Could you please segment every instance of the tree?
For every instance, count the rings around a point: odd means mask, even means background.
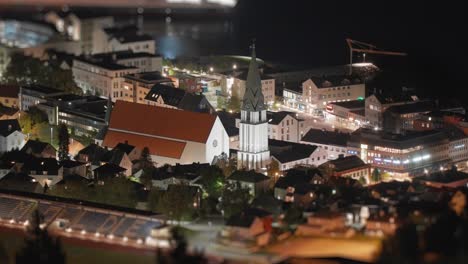
[[[240,187],[242,186],[238,183],[227,183],[224,187],[222,195],[220,199],[219,207],[221,211],[225,218],[228,218],[233,215],[240,212],[246,208],[249,204],[252,197],[251,197],[249,189]]]
[[[149,149],[148,147],[144,147],[141,153],[141,155],[139,161],[141,168],[143,171],[142,175],[140,177],[140,183],[141,183],[147,188],[151,188],[152,186],[152,177],[154,170],[154,168],[152,160]]]
[[[303,219],[303,210],[297,206],[293,205],[289,207],[290,208],[286,211],[283,221],[289,225],[289,226],[301,223]]]
[[[367,183],[367,181],[365,177],[363,176],[362,175],[359,179],[359,181],[362,185],[366,185]]]
[[[139,160],[143,169],[148,168],[154,167],[153,166],[153,164],[150,152],[148,147],[144,147],[141,153],[140,160]]]
[[[375,168],[373,172],[372,173],[372,181],[375,182],[380,182],[382,180],[381,173],[379,169]]]
[[[236,95],[232,95],[229,101],[228,108],[230,110],[231,110],[235,112],[239,112],[241,105],[241,100]]]
[[[16,254],[16,263],[19,264],[30,264],[29,263],[46,264],[50,263],[59,264],[65,263],[65,256],[60,241],[57,239],[50,237],[46,229],[41,229],[40,225],[42,217],[37,209],[33,214],[28,229],[24,247]]]
[[[205,168],[200,171],[201,178],[200,179],[202,185],[204,189],[208,194],[211,197],[215,198],[219,198],[221,195],[223,189],[224,183],[224,176],[222,171],[219,167],[215,166],[210,166],[207,168]]]
[[[164,194],[158,203],[158,211],[164,214],[173,220],[179,221],[183,220],[190,219],[194,216],[195,212],[194,199],[193,194],[187,190],[183,189],[190,187],[186,185],[174,185],[173,188],[169,188]]]
[[[69,160],[69,143],[70,145],[69,134],[66,124],[61,124],[59,125],[58,136],[59,142],[58,157],[59,161]]]

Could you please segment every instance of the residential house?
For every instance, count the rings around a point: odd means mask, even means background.
[[[322,165],[323,166],[329,168],[332,172],[332,176],[339,177],[349,177],[356,180],[361,180],[359,179],[364,178],[366,183],[370,182],[371,170],[371,166],[363,162],[358,156],[353,155],[348,157],[340,156],[336,160],[331,160]]]
[[[281,171],[285,171],[301,165],[312,166],[318,166],[323,163],[327,161],[326,151],[314,145],[303,144],[291,142],[269,139],[269,146],[271,155],[271,159],[279,163],[279,168]]]
[[[299,142],[303,136],[305,131],[304,125],[304,121],[298,118],[295,113],[285,111],[275,112],[267,111],[268,126],[268,130],[269,138],[284,141]]]
[[[151,104],[152,102],[147,101],[145,98],[150,91],[152,87],[158,84],[162,84],[173,85],[171,79],[163,76],[160,71],[155,71],[151,72],[146,72],[131,74],[124,76],[124,81],[123,85],[124,91],[124,97],[122,100],[144,104]]]
[[[291,202],[302,203],[300,204],[307,203],[316,197],[315,190],[315,186],[317,186],[325,183],[325,180],[321,173],[318,169],[302,168],[298,168],[296,169],[292,169],[287,172],[284,177],[280,177],[275,184],[274,189],[274,197],[280,200]],[[296,195],[296,188],[298,192]]]
[[[236,171],[227,178],[228,183],[232,183],[239,184],[241,188],[249,189],[250,194],[255,197],[260,195],[264,193],[268,190],[271,179],[263,174],[256,172],[252,170],[250,171]]]
[[[340,155],[345,155],[356,154],[348,152],[347,143],[350,138],[350,134],[337,131],[329,131],[322,129],[317,129],[311,128],[301,139],[300,143],[307,144],[311,144],[317,146],[322,149],[326,152],[327,160],[335,159]]]
[[[84,178],[88,178],[87,169],[87,164],[83,162],[76,161],[70,160],[65,160],[60,163],[60,164],[63,168],[63,176],[65,177],[71,175],[76,175],[80,176]]]
[[[56,158],[57,154],[56,150],[51,144],[44,142],[43,142],[36,140],[28,140],[25,145],[21,148],[21,152],[32,155],[38,158]]]
[[[44,103],[48,97],[60,95],[65,94],[63,91],[48,87],[41,85],[36,84],[32,85],[20,86],[20,90],[18,98],[19,98],[19,107],[21,111],[27,111],[30,107],[35,106],[41,103]]]
[[[14,119],[10,119],[8,120],[0,120],[0,153],[22,148],[24,146],[25,142],[26,135],[23,134],[19,124],[18,120]]]
[[[39,183],[44,187],[46,185],[50,187],[54,185],[63,179],[63,166],[60,165],[55,158],[46,158],[31,156],[31,158],[26,160],[22,168],[22,172],[26,173],[32,177]]]

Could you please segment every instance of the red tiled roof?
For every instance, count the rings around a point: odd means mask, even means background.
[[[123,142],[128,141],[128,144],[132,145],[142,150],[144,147],[148,147],[151,155],[161,156],[170,158],[179,159],[181,156],[185,147],[186,143],[172,140],[151,137],[147,136],[137,135],[129,133],[108,130],[103,142],[103,146],[113,148],[119,143]]]
[[[205,113],[200,113],[140,104],[121,101],[117,101],[112,112],[109,128],[114,129],[123,130],[169,138],[191,141],[195,142],[206,143],[217,116]]]
[[[0,85],[0,97],[17,98],[18,98],[19,90],[19,86],[15,85]]]

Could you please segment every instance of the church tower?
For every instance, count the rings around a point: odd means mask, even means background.
[[[239,131],[239,150],[237,155],[238,159],[238,168],[244,168],[248,170],[259,170],[267,167],[270,159],[270,154],[268,144],[268,124],[266,110],[266,106],[264,102],[264,96],[262,92],[261,79],[256,59],[255,48],[255,43],[252,46],[252,56],[248,72],[244,96],[242,101],[240,126]]]

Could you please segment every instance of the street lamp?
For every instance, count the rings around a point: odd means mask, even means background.
[[[53,140],[52,142],[53,138],[53,128],[51,125],[50,130],[50,143],[52,146],[53,142],[52,144]]]
[[[363,53],[363,62],[365,62],[366,58],[366,53]]]
[[[211,67],[209,68],[210,72],[213,72],[215,70],[213,69],[215,68]]]
[[[237,69],[237,65],[235,64],[233,64],[233,68],[234,70]]]

